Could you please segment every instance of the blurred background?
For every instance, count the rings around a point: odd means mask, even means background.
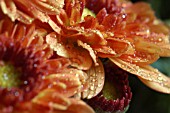
[[[170,113],[170,95],[164,94],[159,93],[152,90],[145,86],[139,79],[134,76],[129,76],[130,84],[133,93],[133,97],[128,111],[126,112],[129,113]],[[161,19],[163,21],[170,25],[170,0],[131,0],[134,2],[144,1],[149,3],[154,10],[157,17]],[[158,61],[151,65],[157,68],[162,72],[170,77],[170,58],[160,58]]]

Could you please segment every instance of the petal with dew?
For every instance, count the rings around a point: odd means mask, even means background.
[[[79,46],[81,46],[87,50],[89,51],[89,53],[95,64],[96,65],[98,65],[97,61],[97,57],[94,51],[91,47],[89,47],[91,46],[86,43],[84,43],[80,40],[77,41],[77,42]]]
[[[47,0],[43,1],[39,0],[31,0],[32,4],[38,9],[43,12],[48,12],[50,14],[56,14],[60,13],[60,9],[62,9],[64,5],[64,0],[58,0],[60,1],[52,0]]]
[[[141,81],[149,87],[157,91],[170,94],[170,78],[160,72],[156,69],[152,67],[147,65],[148,66],[141,67],[149,71],[157,73],[158,75],[157,79],[158,79],[165,82],[166,83],[158,83],[146,80],[141,77],[138,77]]]
[[[51,48],[60,56],[62,56],[70,59],[72,63],[73,68],[74,67],[77,67],[79,69],[87,70],[91,67],[92,63],[92,59],[88,51],[89,50],[84,49],[76,44],[75,45],[73,40],[73,43],[71,40],[65,39],[67,40],[61,39],[64,37],[59,36],[54,33],[50,33],[52,34],[47,35],[46,41],[48,45],[49,43],[50,48]],[[59,41],[61,40],[65,40],[63,42]],[[87,62],[84,62],[85,61]]]
[[[58,110],[66,110],[71,103],[69,100],[69,98],[64,97],[64,96],[57,92],[55,91],[57,90],[47,89],[45,90],[40,93],[35,97],[33,98],[32,102],[43,106],[46,107],[52,108]]]
[[[87,81],[88,85],[88,89],[82,92],[82,98],[86,98],[89,99],[97,95],[103,88],[105,78],[104,74],[105,76],[103,65],[99,59],[98,64],[100,64],[96,66],[94,65],[88,70],[87,71],[88,79]]]
[[[153,43],[148,42],[141,38],[137,37],[134,39],[134,41],[135,47],[137,51],[147,52],[148,53],[155,54],[159,54],[161,56],[170,56],[170,50],[167,46],[166,48],[159,45],[157,45]],[[169,46],[170,48],[170,43]]]
[[[45,82],[48,86],[49,87],[53,89],[55,89],[65,96],[68,97],[72,96],[78,93],[80,93],[84,90],[86,89],[87,85],[86,81],[87,79],[87,74],[84,72],[79,70],[73,69],[66,69],[61,72],[57,74],[52,74],[44,78]],[[57,86],[60,81],[62,83],[66,85],[62,87],[65,87],[65,89],[59,90],[56,88],[59,86]],[[50,84],[51,83],[53,84]]]
[[[167,77],[161,73],[156,69],[152,68],[147,65],[142,66],[138,66],[134,64],[127,62],[121,60],[116,58],[110,58],[110,60],[121,68],[129,72],[138,76],[138,78],[139,78],[147,85],[153,89],[160,92],[170,94],[170,78]],[[155,87],[158,86],[160,87]],[[154,86],[155,85],[157,86]]]

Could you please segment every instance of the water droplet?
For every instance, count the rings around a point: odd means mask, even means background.
[[[15,96],[19,96],[19,92],[15,92],[14,94]]]
[[[126,15],[124,14],[123,13],[122,18],[126,18]]]
[[[24,81],[24,84],[27,85],[28,83],[28,81]]]
[[[98,83],[98,87],[104,86],[103,85],[101,82],[99,85]]]
[[[157,79],[161,81],[163,81],[163,78],[159,76]]]
[[[105,79],[103,78],[105,77],[101,77],[101,80]]]
[[[93,86],[95,85],[91,86],[90,85],[90,90],[92,90],[93,91],[95,87]]]
[[[161,42],[164,40],[161,38],[159,38],[158,41]]]

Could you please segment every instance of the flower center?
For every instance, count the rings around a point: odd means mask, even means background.
[[[118,98],[119,96],[118,97],[119,93],[114,86],[113,83],[106,79],[105,84],[103,90],[103,96],[109,100],[113,100]]]
[[[7,88],[15,87],[19,86],[21,82],[19,78],[21,74],[21,71],[20,70],[15,68],[11,63],[4,63],[4,61],[2,65],[0,65],[0,87]]]

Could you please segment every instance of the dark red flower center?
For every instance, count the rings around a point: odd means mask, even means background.
[[[30,46],[28,47],[23,48],[21,44],[21,42],[13,42],[13,40],[2,35],[1,37],[0,35],[0,99],[1,97],[0,105],[7,106],[12,106],[19,102],[28,101],[34,97],[38,92],[41,88],[42,80],[43,76],[47,74],[49,72],[48,71],[47,67],[43,61],[43,59],[44,51],[35,51],[35,48]],[[43,71],[46,70],[47,72]]]

